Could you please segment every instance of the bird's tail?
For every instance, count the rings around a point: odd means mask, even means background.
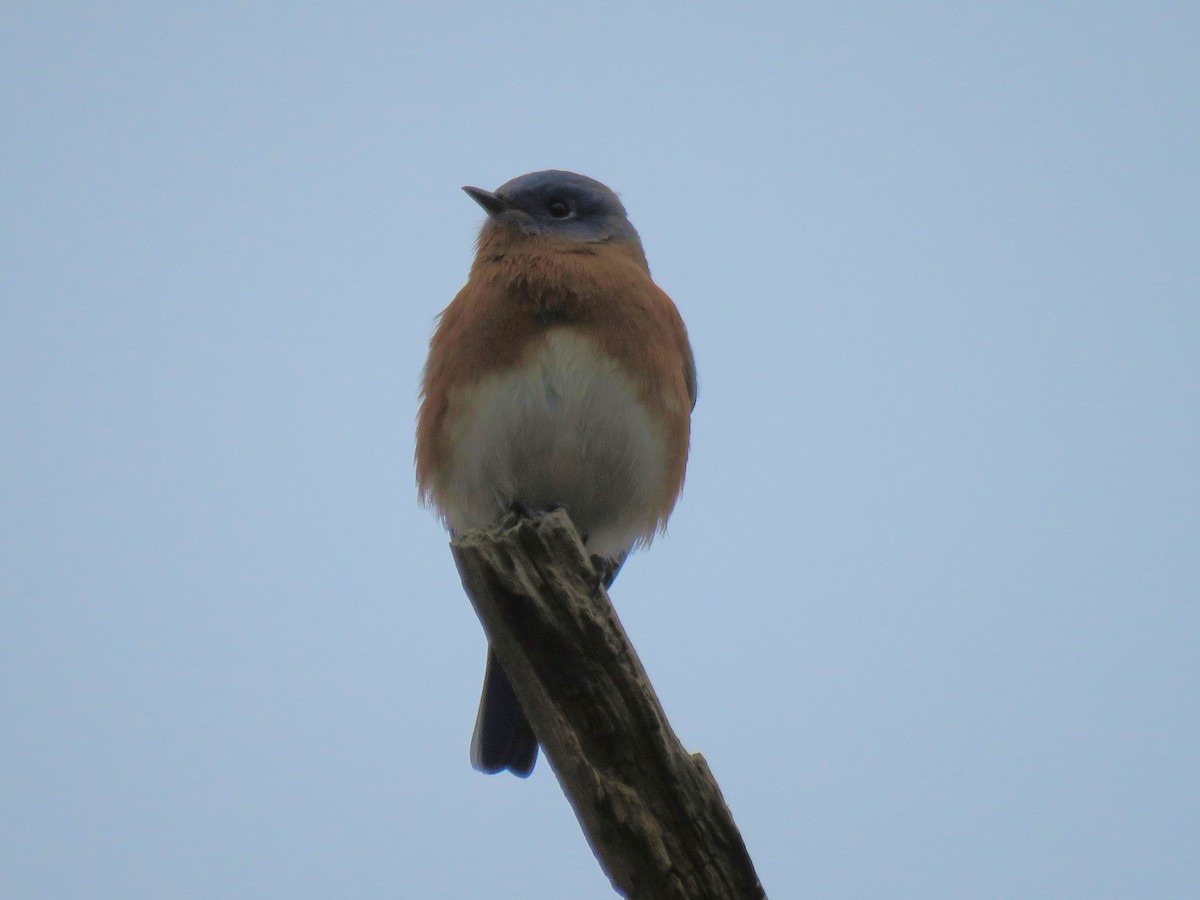
[[[470,749],[471,764],[479,771],[490,774],[508,770],[521,777],[527,777],[532,771],[538,755],[538,743],[514,690],[496,655],[489,645],[482,695]],[[605,588],[610,587],[626,558],[626,552],[612,559],[593,556],[592,561]]]
[[[478,770],[489,774],[509,770],[521,777],[527,777],[533,769],[538,753],[538,743],[509,680],[493,651],[489,646],[481,701],[472,739],[470,754],[472,765]]]

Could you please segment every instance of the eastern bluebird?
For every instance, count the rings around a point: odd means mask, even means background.
[[[663,529],[683,485],[697,385],[693,358],[684,324],[671,299],[652,281],[640,239],[617,195],[602,183],[578,174],[553,170],[521,175],[492,192],[471,186],[463,190],[487,212],[467,283],[440,316],[424,371],[416,444],[416,473],[422,501],[434,507],[453,534],[495,522],[510,510],[566,509],[609,584],[631,548],[647,545]],[[506,675],[489,647],[482,698],[471,745],[471,763],[482,772],[531,773],[539,747]]]

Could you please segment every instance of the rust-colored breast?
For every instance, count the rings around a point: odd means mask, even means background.
[[[431,345],[423,381],[416,450],[417,479],[423,499],[437,503],[438,479],[445,476],[451,427],[463,394],[487,375],[522,363],[524,355],[552,329],[568,328],[589,336],[640,385],[640,401],[651,415],[663,418],[668,438],[664,496],[660,499],[663,521],[672,508],[684,480],[695,386],[691,352],[683,323],[672,301],[651,281],[639,246],[626,244],[583,244],[559,238],[515,237],[485,228],[468,282],[441,315]]]

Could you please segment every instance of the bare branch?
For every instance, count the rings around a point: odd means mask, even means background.
[[[463,583],[594,852],[618,892],[632,900],[747,900],[766,897],[738,831],[703,756],[687,754],[675,736],[578,536],[565,512],[560,511],[528,518],[509,517],[498,526],[463,535],[451,543]]]

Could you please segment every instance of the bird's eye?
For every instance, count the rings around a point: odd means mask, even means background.
[[[568,204],[560,200],[553,200],[547,206],[547,212],[552,218],[559,219],[566,218],[570,213],[570,208]]]

